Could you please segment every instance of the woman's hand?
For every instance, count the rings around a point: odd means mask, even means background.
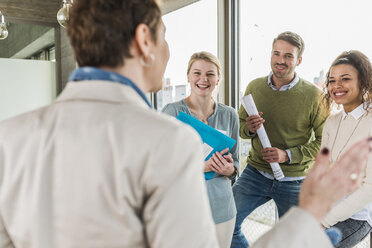
[[[208,172],[212,171],[211,167],[210,166],[212,157],[210,158],[206,161],[204,163],[204,172]]]
[[[212,157],[206,162],[209,162],[209,168],[213,171],[217,172],[218,174],[223,175],[228,177],[232,176],[235,172],[234,164],[233,161],[231,153],[230,153],[226,155],[221,155],[226,153],[229,149],[227,148],[219,152],[214,153]]]
[[[325,147],[318,155],[312,168],[308,173],[301,187],[301,191],[299,195],[299,207],[303,208],[313,215],[318,221],[321,221],[335,203],[341,199],[344,195],[352,192],[358,188],[361,184],[366,166],[366,161],[370,153],[370,149],[371,138],[365,139],[353,145],[349,150],[344,153],[340,159],[335,162],[331,168],[329,167],[330,151]]]

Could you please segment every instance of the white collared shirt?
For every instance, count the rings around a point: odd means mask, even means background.
[[[366,111],[364,107],[364,104],[363,103],[361,104],[353,110],[351,112],[347,113],[343,110],[342,111],[342,117],[343,121],[349,114],[351,116],[356,120],[360,119]]]
[[[268,77],[267,83],[270,88],[276,91],[284,91],[289,90],[295,86],[299,81],[299,78],[296,73],[294,79],[288,84],[284,85],[278,90],[272,81],[273,72],[271,71]]]

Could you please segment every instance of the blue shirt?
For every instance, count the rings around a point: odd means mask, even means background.
[[[104,70],[93,67],[81,67],[72,72],[72,73],[69,78],[69,81],[78,81],[93,80],[97,80],[110,81],[120,83],[129,86],[135,90],[151,109],[153,107],[152,106],[148,100],[143,92],[139,89],[137,85],[129,79],[120,74],[117,73]]]

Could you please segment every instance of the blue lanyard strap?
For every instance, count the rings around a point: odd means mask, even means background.
[[[128,86],[135,90],[139,95],[146,103],[151,109],[153,107],[152,106],[148,100],[143,92],[129,79],[117,73],[104,70],[92,67],[82,67],[77,69],[73,72],[72,73],[69,78],[69,81],[75,81],[73,82],[88,80],[97,80],[110,81],[120,83]]]

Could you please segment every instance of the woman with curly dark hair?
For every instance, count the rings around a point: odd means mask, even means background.
[[[342,105],[343,110],[336,114],[329,116],[324,126],[322,140],[322,147],[327,147],[331,149],[330,163],[335,162],[346,150],[363,137],[367,137],[372,135],[372,113],[371,109],[372,83],[372,66],[368,58],[363,53],[353,50],[340,54],[332,64],[326,78],[325,91],[323,100],[329,110],[333,104]],[[372,231],[372,159],[368,159],[367,165],[361,187],[358,190],[346,197],[333,207],[326,217],[321,221],[324,227],[334,226],[340,229],[343,237],[341,241],[337,247],[352,247],[365,238]],[[349,179],[353,180],[355,175],[351,174]]]

